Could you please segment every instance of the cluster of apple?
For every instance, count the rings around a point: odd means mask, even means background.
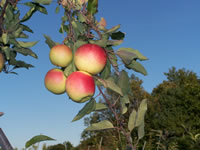
[[[95,75],[101,72],[105,66],[107,61],[107,56],[105,50],[101,47],[95,44],[85,44],[81,46],[76,50],[74,54],[73,54],[71,49],[67,46],[63,44],[59,44],[51,48],[49,55],[50,60],[53,65],[64,68],[71,64],[72,60],[76,67],[78,71],[73,72],[70,74],[66,76],[66,75],[63,70],[59,68],[55,68],[48,71],[45,77],[45,87],[51,92],[55,94],[62,94],[66,92],[71,99],[76,102],[82,103],[88,100],[94,95],[95,91],[95,83],[93,77],[93,75]]]

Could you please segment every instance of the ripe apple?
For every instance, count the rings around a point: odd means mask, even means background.
[[[95,83],[93,78],[89,73],[82,71],[76,71],[69,75],[66,80],[66,91],[69,97],[74,101],[80,103],[82,103],[88,100],[94,95],[95,91]]]
[[[59,69],[55,68],[50,70],[49,70],[46,75],[45,78],[45,87],[51,92],[55,94],[63,94],[65,91],[65,86],[66,78],[63,71]]]
[[[57,66],[62,67],[66,67],[72,60],[72,50],[67,46],[63,44],[58,44],[60,45],[57,45],[51,48],[49,55],[49,56],[51,63]]]
[[[96,74],[102,71],[106,64],[107,60],[107,56],[105,50],[101,47],[95,44],[85,44],[81,46],[76,50],[74,58],[75,64],[78,69],[82,71],[85,71],[92,74]]]
[[[0,53],[0,73],[3,69],[4,65],[5,62],[4,57],[2,53]]]

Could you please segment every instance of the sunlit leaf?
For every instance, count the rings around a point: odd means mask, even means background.
[[[101,121],[97,123],[93,123],[92,125],[85,129],[85,131],[88,131],[101,130],[114,128],[113,124],[109,121],[108,120],[104,120],[102,121]]]
[[[19,44],[21,46],[25,48],[32,47],[38,43],[38,41],[33,42],[29,42],[17,41]]]
[[[108,40],[107,43],[108,44],[106,45],[117,46],[123,43],[123,40]]]
[[[93,15],[97,13],[98,9],[98,0],[88,0],[87,10],[90,15]]]
[[[101,103],[96,103],[95,111],[104,110],[104,109],[108,109],[108,108],[105,104]]]
[[[117,25],[113,27],[105,32],[105,34],[111,34],[117,31],[120,27],[120,25]]]
[[[38,135],[36,136],[35,136],[28,141],[26,142],[25,147],[27,148],[39,142],[52,140],[56,140],[54,139],[44,135]]]
[[[141,125],[140,123],[140,126],[138,128],[138,139],[142,139],[143,138],[145,133],[144,128],[144,120]]]
[[[9,40],[9,36],[8,36],[7,32],[6,32],[2,34],[2,39],[4,44],[7,44]]]
[[[74,118],[72,121],[72,122],[75,121],[79,120],[86,115],[90,113],[94,110],[96,105],[96,101],[93,99],[92,99],[86,104],[85,105]]]
[[[48,45],[50,49],[57,44],[56,43],[55,41],[54,43],[53,39],[52,41],[50,37],[44,34],[42,35],[44,36],[46,40],[45,41],[47,45]]]
[[[130,132],[135,128],[136,120],[137,113],[135,109],[134,108],[129,117],[128,125],[128,128]]]
[[[136,126],[140,126],[144,121],[144,117],[147,110],[147,99],[143,99],[145,100],[141,100],[143,101],[141,102],[139,107],[138,110],[137,115]]]

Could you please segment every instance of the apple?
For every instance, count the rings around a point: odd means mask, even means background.
[[[72,50],[67,46],[63,44],[58,44],[60,45],[56,45],[52,47],[50,51],[49,56],[51,63],[57,66],[62,67],[66,67],[72,60]]]
[[[89,73],[82,71],[77,71],[72,73],[67,77],[66,82],[66,92],[70,98],[74,101],[78,103],[82,103],[88,100],[94,95],[95,91],[95,83],[93,78]]]
[[[63,71],[60,69],[55,68],[50,70],[49,70],[46,75],[45,78],[45,87],[51,92],[55,94],[63,94],[65,92],[65,88],[66,76],[65,76]]]
[[[105,50],[101,47],[95,44],[85,44],[81,46],[76,50],[74,58],[74,61],[77,68],[82,71],[85,71],[94,75],[102,71],[106,64],[107,60],[107,56]]]
[[[0,73],[3,69],[4,65],[5,62],[4,57],[2,53],[0,53]]]

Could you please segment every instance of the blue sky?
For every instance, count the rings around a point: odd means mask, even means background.
[[[55,14],[56,0],[50,6],[46,6],[49,14],[45,15],[40,13],[36,13],[31,20],[26,23],[33,29],[35,34],[30,35],[30,40],[39,40],[39,43],[32,48],[37,54],[39,58],[36,60],[30,57],[20,57],[36,66],[31,70],[21,69],[17,70],[19,76],[8,74],[0,73],[0,111],[6,112],[4,116],[0,118],[0,126],[4,131],[9,139],[13,147],[23,148],[26,141],[33,136],[40,134],[44,134],[56,139],[56,142],[47,142],[50,144],[61,143],[65,141],[70,141],[76,146],[79,142],[81,133],[85,127],[82,120],[75,122],[70,122],[73,118],[84,105],[75,103],[69,100],[67,94],[59,95],[54,95],[46,90],[44,86],[44,77],[47,71],[54,67],[50,62],[48,57],[49,53],[49,48],[44,41],[43,34],[49,35],[54,41],[59,42],[63,41],[63,36],[58,31],[61,21],[62,13]],[[200,62],[199,58],[200,54],[200,0],[194,0],[126,0],[122,2],[121,0],[99,0],[99,11],[97,18],[103,17],[107,20],[108,28],[121,23],[121,31],[127,33],[124,42],[120,47],[131,47],[137,49],[150,60],[142,62],[148,72],[148,76],[143,76],[137,73],[134,74],[142,79],[144,89],[149,92],[160,83],[166,79],[163,73],[173,66],[177,68],[185,68],[193,71],[200,75],[200,71],[199,66]],[[24,6],[20,6],[24,12],[27,10]]]

